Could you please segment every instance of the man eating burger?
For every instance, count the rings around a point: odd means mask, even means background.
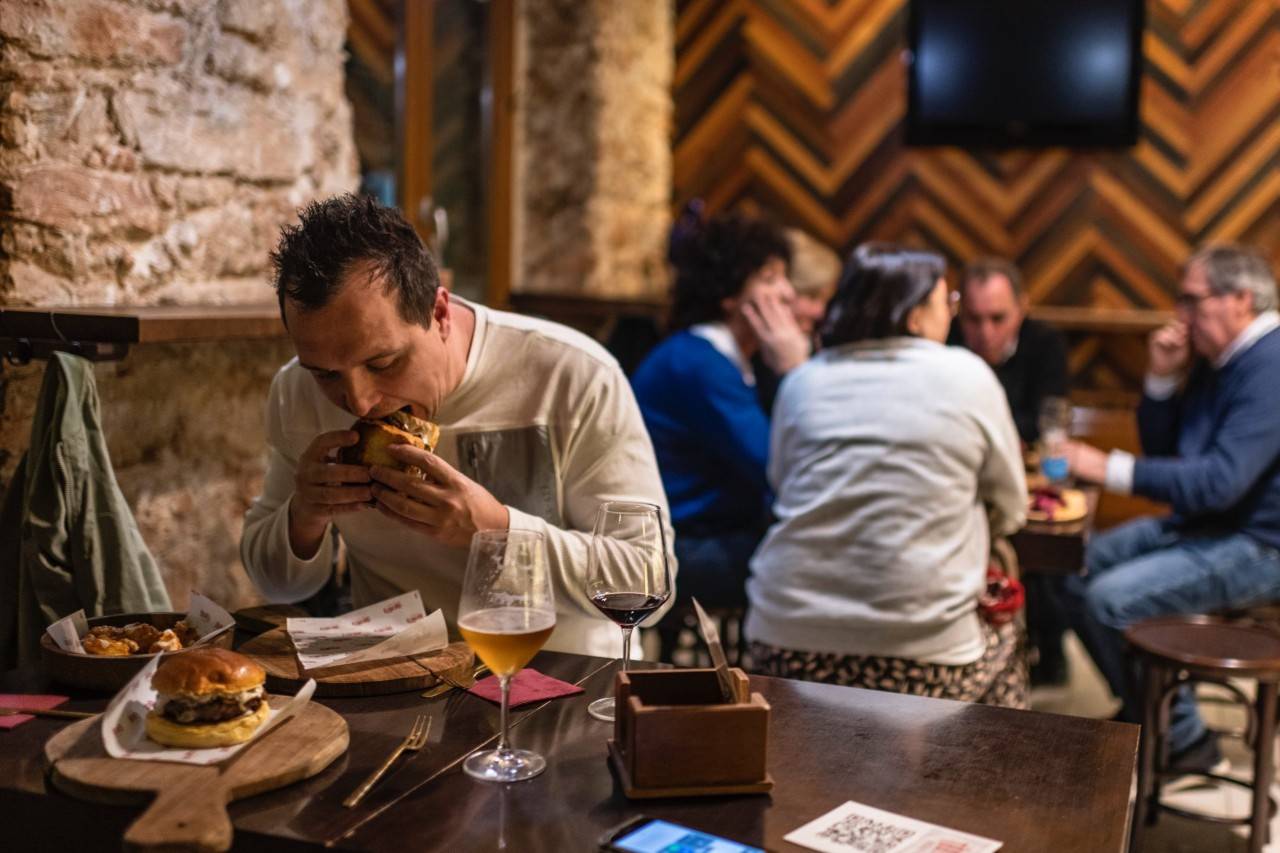
[[[440,286],[435,263],[404,216],[367,198],[345,195],[314,203],[302,212],[300,224],[285,228],[273,256],[282,318],[298,354],[273,380],[267,406],[268,465],[262,493],[248,510],[241,545],[242,560],[256,584],[273,602],[298,602],[319,590],[330,576],[333,528],[346,543],[354,603],[358,608],[416,588],[429,608],[439,607],[454,625],[470,537],[479,529],[528,529],[544,532],[557,601],[557,626],[547,648],[606,656],[616,654],[617,629],[597,614],[584,591],[587,553],[596,508],[607,499],[645,500],[661,506],[672,546],[665,499],[654,454],[627,380],[612,357],[591,339],[557,324],[498,311],[454,297]],[[440,426],[434,452],[411,441],[377,440],[378,453],[356,457],[345,451],[360,442],[352,421],[383,421],[400,413]]]

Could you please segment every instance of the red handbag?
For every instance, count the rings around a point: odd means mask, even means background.
[[[993,625],[1001,625],[1012,621],[1025,605],[1025,589],[1022,583],[1006,574],[1003,570],[994,564],[990,564],[987,570],[985,591],[979,596],[978,603],[979,613],[986,622]]]

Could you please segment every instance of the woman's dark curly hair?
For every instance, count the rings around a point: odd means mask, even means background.
[[[909,249],[886,243],[867,243],[859,246],[850,254],[834,296],[828,306],[819,331],[823,348],[860,341],[907,335],[907,321],[910,311],[927,298],[946,271],[944,258],[934,252]]]
[[[386,293],[397,294],[399,314],[405,322],[429,327],[439,282],[437,266],[415,231],[398,209],[383,206],[371,197],[346,194],[310,203],[300,214],[300,224],[283,226],[279,243],[271,254],[275,285],[282,312],[286,297],[306,309],[323,308],[335,296],[354,267],[367,263],[372,276],[383,283]]]
[[[670,330],[680,330],[699,323],[723,320],[722,300],[736,296],[741,292],[748,278],[776,256],[789,266],[791,258],[790,245],[783,230],[770,221],[734,213],[721,216],[678,233],[674,232],[670,250],[670,259],[676,268],[670,323]]]

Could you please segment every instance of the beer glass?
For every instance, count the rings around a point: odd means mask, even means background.
[[[465,641],[498,678],[501,686],[501,735],[496,749],[473,753],[464,761],[464,770],[473,777],[487,781],[512,782],[532,778],[545,770],[546,759],[535,752],[510,748],[508,738],[510,681],[544,645],[555,627],[556,615],[545,541],[540,532],[516,530],[479,530],[472,538],[458,614],[458,627]]]
[[[621,627],[623,637],[622,669],[626,670],[630,656],[630,642],[633,628],[668,601],[672,591],[665,536],[660,509],[657,505],[643,502],[611,501],[601,505],[596,514],[588,559],[587,594],[596,608]],[[613,721],[615,717],[615,699],[607,696],[588,705],[589,714],[600,720]]]

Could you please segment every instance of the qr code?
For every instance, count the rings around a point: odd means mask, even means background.
[[[890,853],[905,841],[918,834],[915,829],[908,827],[896,826],[861,815],[853,814],[846,816],[839,822],[824,829],[819,833],[820,837],[845,847],[852,853]]]

